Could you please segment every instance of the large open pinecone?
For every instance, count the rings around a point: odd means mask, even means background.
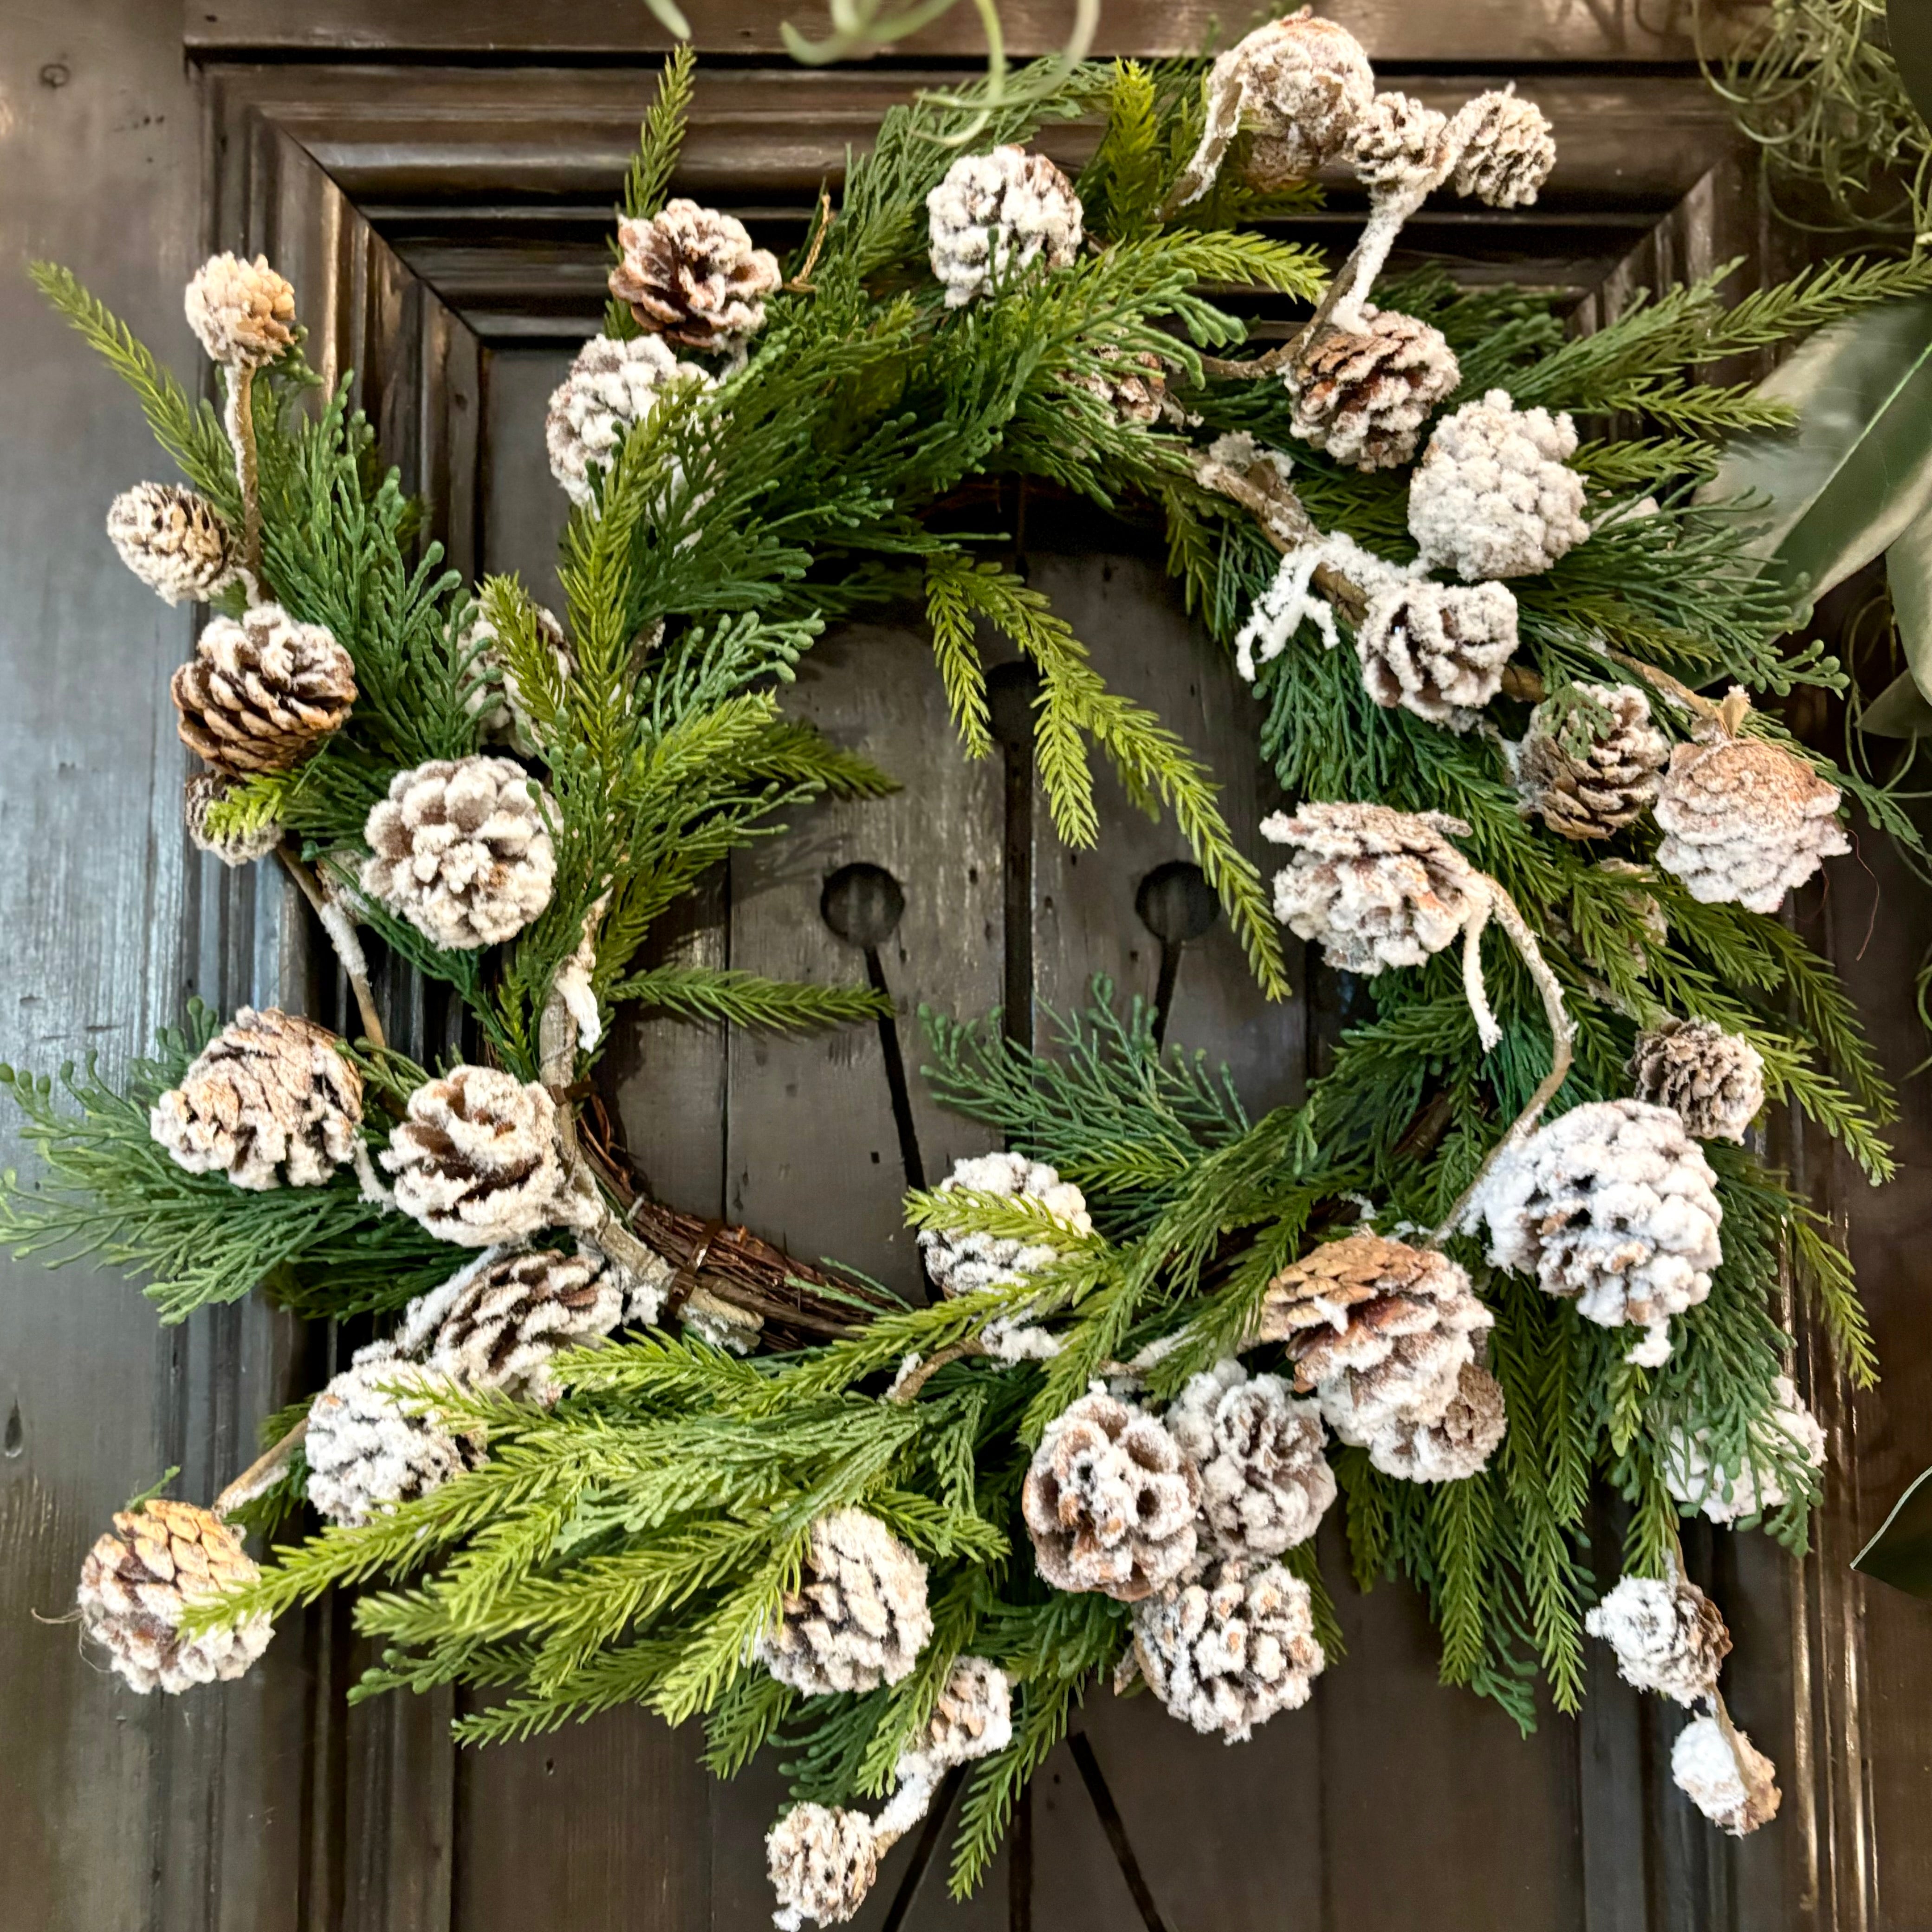
[[[278,361],[294,343],[296,331],[294,295],[292,286],[260,255],[251,262],[226,252],[209,257],[188,284],[184,302],[188,321],[212,360],[229,368],[256,368]]]
[[[784,1599],[779,1622],[758,1638],[755,1653],[775,1678],[810,1696],[869,1690],[900,1682],[910,1673],[932,1633],[924,1563],[878,1519],[855,1508],[833,1511],[813,1522],[801,1589]]]
[[[287,770],[302,762],[346,722],[357,695],[352,661],[326,627],[295,622],[278,604],[262,604],[248,608],[239,620],[216,616],[202,631],[194,658],[176,670],[170,686],[181,740],[214,769],[230,776]]]
[[[1718,1606],[1695,1583],[1674,1572],[1664,1579],[1625,1576],[1584,1617],[1586,1630],[1612,1646],[1622,1678],[1640,1690],[1654,1692],[1688,1707],[1714,1694],[1724,1660],[1732,1647],[1730,1634]]]
[[[1370,326],[1365,333],[1327,331],[1312,346],[1306,358],[1291,363],[1283,380],[1294,399],[1291,433],[1339,461],[1363,472],[1400,466],[1414,458],[1422,428],[1432,411],[1456,390],[1460,379],[1457,360],[1440,331],[1409,316],[1364,303],[1360,312]]]
[[[1706,1020],[1672,1018],[1640,1034],[1629,1068],[1637,1098],[1676,1112],[1691,1136],[1698,1139],[1722,1138],[1741,1143],[1766,1102],[1763,1058],[1749,1041]]]
[[[1324,1453],[1326,1436],[1316,1402],[1294,1400],[1286,1384],[1272,1375],[1250,1376],[1232,1358],[1191,1378],[1162,1418],[1168,1430],[1196,1466],[1201,1483],[1200,1528],[1204,1540],[1222,1555],[1270,1558],[1313,1535],[1336,1494],[1336,1480]]]
[[[728,350],[740,344],[765,325],[764,297],[778,289],[782,278],[775,254],[753,246],[747,230],[737,219],[680,197],[670,201],[653,218],[620,220],[618,232],[621,260],[608,276],[610,294],[629,306],[638,326],[672,343],[698,350]]]
[[[1461,732],[1478,722],[1478,713],[1501,689],[1503,672],[1518,644],[1518,610],[1514,596],[1505,584],[1448,585],[1413,578],[1402,580],[1375,592],[1354,639],[1366,688],[1379,705],[1403,707],[1428,720]]]
[[[216,506],[198,493],[182,485],[142,482],[115,498],[107,514],[106,530],[117,552],[134,574],[172,607],[183,601],[205,602],[218,593],[232,580],[237,549],[233,534]]]
[[[566,1175],[557,1148],[555,1103],[540,1082],[522,1083],[502,1070],[460,1064],[444,1077],[424,1082],[410,1096],[406,1118],[394,1128],[381,1164],[394,1175],[397,1206],[442,1239],[476,1248],[520,1240],[554,1222],[561,1214]]]
[[[1637,686],[1583,684],[1577,688],[1606,715],[1608,722],[1580,751],[1570,749],[1552,707],[1546,701],[1533,712],[1518,755],[1516,777],[1525,809],[1541,817],[1550,831],[1578,842],[1607,838],[1633,824],[1654,803],[1670,746],[1666,737],[1652,724],[1648,698]]]

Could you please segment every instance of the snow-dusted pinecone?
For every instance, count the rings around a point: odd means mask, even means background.
[[[1374,594],[1354,639],[1366,689],[1379,705],[1406,708],[1427,720],[1463,731],[1475,723],[1478,714],[1499,692],[1504,668],[1515,652],[1518,640],[1516,602],[1513,593],[1501,582],[1447,586],[1424,580],[1406,579]]]
[[[1516,778],[1526,811],[1541,817],[1549,830],[1569,840],[1583,842],[1607,838],[1634,824],[1657,800],[1660,774],[1670,753],[1669,740],[1652,724],[1647,695],[1637,686],[1582,684],[1576,688],[1607,716],[1607,728],[1589,734],[1581,749],[1571,749],[1554,706],[1546,701],[1536,708],[1517,755]]]
[[[1730,1634],[1716,1604],[1690,1580],[1674,1574],[1665,1579],[1625,1576],[1584,1617],[1586,1630],[1612,1646],[1622,1679],[1640,1690],[1658,1693],[1688,1707],[1714,1694],[1723,1660],[1732,1647]]]
[[[484,1460],[480,1442],[452,1432],[432,1404],[437,1394],[454,1389],[448,1379],[397,1357],[392,1344],[380,1342],[357,1352],[351,1366],[335,1376],[312,1402],[304,1450],[308,1468],[308,1496],[311,1504],[330,1522],[358,1526],[439,1487]]]
[[[1553,169],[1557,154],[1550,124],[1535,104],[1516,96],[1513,87],[1479,94],[1460,110],[1450,127],[1448,141],[1456,155],[1453,177],[1455,192],[1500,209],[1532,206]]]
[[[1051,269],[1066,267],[1076,259],[1083,238],[1082,206],[1067,176],[1046,157],[1010,144],[956,160],[927,198],[931,262],[934,274],[945,286],[946,307],[959,308],[973,302],[990,283],[1040,265]]]
[[[1163,1424],[1136,1407],[1096,1390],[1076,1401],[1048,1426],[1030,1466],[1022,1490],[1022,1510],[1041,1576],[1054,1588],[1070,1592],[1099,1591],[1124,1602],[1144,1599],[1181,1574],[1196,1556],[1199,1483],[1192,1463]]]
[[[362,1113],[362,1077],[329,1030],[299,1016],[242,1007],[189,1066],[179,1085],[164,1093],[151,1109],[150,1133],[177,1165],[193,1173],[223,1172],[234,1186],[251,1191],[325,1184],[338,1166],[353,1159]]]
[[[702,351],[736,349],[765,325],[765,297],[778,289],[782,278],[775,254],[752,245],[748,231],[739,220],[685,199],[676,199],[651,218],[620,220],[618,236],[622,259],[608,278],[612,296],[628,304],[641,329],[683,346]]]
[[[1774,1404],[1754,1435],[1748,1455],[1737,1454],[1741,1467],[1714,1466],[1710,1457],[1710,1431],[1704,1427],[1688,1434],[1679,1428],[1666,1441],[1660,1469],[1666,1487],[1676,1502],[1700,1509],[1712,1522],[1725,1526],[1780,1508],[1789,1498],[1785,1480],[1762,1439],[1768,1436],[1787,1462],[1822,1471],[1827,1459],[1824,1431],[1788,1377],[1779,1376],[1773,1384]]]
[[[475,754],[457,760],[434,760],[394,776],[387,796],[370,812],[364,835],[372,854],[362,866],[361,888],[445,950],[472,950],[507,940],[536,919],[550,901],[556,871],[555,852],[536,788],[526,770],[510,759]]]
[[[1677,1114],[1693,1138],[1741,1142],[1765,1103],[1764,1060],[1748,1040],[1727,1033],[1712,1021],[1672,1018],[1640,1034],[1629,1068],[1638,1099],[1669,1108]]]
[[[1167,410],[1168,400],[1163,362],[1150,351],[1130,353],[1105,348],[1099,352],[1104,370],[1097,373],[1070,374],[1066,379],[1068,384],[1098,398],[1120,422],[1148,425],[1160,422]]]
[[[1538,407],[1519,411],[1507,392],[1496,388],[1438,421],[1408,484],[1408,523],[1426,562],[1472,582],[1541,573],[1588,536],[1583,478],[1565,463],[1577,447],[1576,434],[1570,416]]]
[[[1808,880],[1826,857],[1846,854],[1850,845],[1837,818],[1841,794],[1804,760],[1769,742],[1716,735],[1675,748],[1654,807],[1657,821],[1667,835],[1658,849],[1657,862],[1681,880],[1694,898],[1705,903],[1735,902],[1755,912],[1774,913],[1788,891]]]
[[[1732,1836],[1742,1838],[1754,1832],[1775,1817],[1781,1802],[1774,1762],[1753,1747],[1748,1734],[1733,1727],[1729,1738],[1714,1714],[1696,1718],[1679,1733],[1671,1754],[1673,1780],[1706,1817]]]
[[[520,1240],[554,1222],[562,1213],[565,1174],[557,1148],[555,1103],[540,1082],[521,1083],[502,1070],[460,1064],[444,1077],[428,1081],[410,1095],[406,1118],[394,1128],[381,1163],[394,1178],[395,1204],[440,1238],[478,1248]]]
[[[260,1574],[235,1532],[211,1512],[186,1502],[159,1498],[113,1516],[113,1530],[97,1540],[82,1564],[77,1599],[83,1630],[106,1650],[111,1666],[136,1691],[178,1694],[200,1684],[240,1678],[266,1648],[273,1633],[271,1621],[262,1614],[186,1637],[179,1627],[188,1604],[255,1582]]]
[[[347,721],[357,695],[352,661],[325,626],[296,622],[278,604],[253,605],[238,620],[218,616],[208,622],[197,640],[195,657],[176,670],[170,686],[181,740],[216,770],[230,776],[290,770],[306,759]]]
[[[260,255],[251,262],[225,252],[210,257],[187,285],[184,304],[188,321],[212,360],[229,368],[256,368],[278,361],[295,340],[295,309],[293,287]]]
[[[1448,838],[1469,832],[1467,824],[1438,813],[1411,814],[1372,802],[1310,802],[1289,814],[1274,813],[1259,828],[1265,838],[1294,848],[1288,864],[1275,876],[1274,892],[1276,916],[1301,938],[1322,942],[1334,966],[1371,976],[1390,967],[1418,966],[1455,940],[1472,914],[1480,878]]]
[[[172,607],[183,601],[205,602],[219,593],[232,580],[236,554],[236,542],[224,518],[209,500],[185,486],[147,482],[139,484],[116,497],[107,514],[106,530],[118,555],[134,574]]]
[[[1439,183],[1448,170],[1450,158],[1448,118],[1407,94],[1394,92],[1378,94],[1356,124],[1349,146],[1348,157],[1359,180],[1372,192],[1411,194]]]
[[[1479,1363],[1470,1362],[1461,1366],[1454,1394],[1438,1419],[1426,1421],[1398,1418],[1372,1435],[1367,1444],[1372,1465],[1397,1480],[1427,1483],[1461,1480],[1483,1471],[1508,1430],[1504,1393],[1493,1375]]]
[[[574,503],[587,506],[596,500],[590,472],[593,466],[608,474],[626,434],[645,422],[670,398],[711,386],[713,379],[698,364],[679,360],[658,335],[647,334],[626,340],[599,335],[587,342],[573,362],[568,376],[550,397],[544,430],[551,472]]]
[[[1198,1580],[1182,1582],[1138,1606],[1133,1617],[1136,1653],[1143,1676],[1169,1712],[1204,1735],[1220,1735],[1228,1743],[1246,1741],[1254,1727],[1280,1712],[1305,1705],[1326,1659],[1314,1633],[1311,1592],[1277,1564],[1227,1558],[1213,1562]]]
[[[1202,1541],[1220,1555],[1269,1558],[1312,1536],[1336,1494],[1336,1483],[1324,1454],[1326,1437],[1317,1402],[1294,1400],[1286,1384],[1272,1375],[1250,1377],[1238,1360],[1229,1359],[1191,1378],[1162,1418],[1169,1432],[1196,1466],[1201,1484],[1199,1528]]]
[[[1341,462],[1363,472],[1400,466],[1414,458],[1422,428],[1432,410],[1454,392],[1460,380],[1458,362],[1440,331],[1409,316],[1364,304],[1360,312],[1370,325],[1365,334],[1331,331],[1318,338],[1306,358],[1290,363],[1282,380],[1295,400],[1289,426],[1293,434]]]
[[[855,1916],[876,1879],[879,1856],[872,1822],[862,1812],[806,1802],[795,1805],[767,1832],[767,1870],[778,1905],[773,1922],[780,1932],[797,1932],[808,1921],[824,1925],[847,1923]]]
[[[1004,1671],[987,1659],[963,1655],[955,1662],[932,1714],[922,1751],[938,1765],[947,1767],[979,1760],[1004,1748],[1012,1738],[1011,1684]]]
[[[224,833],[214,833],[209,828],[209,811],[228,790],[227,782],[213,772],[195,773],[184,782],[183,796],[183,823],[192,843],[200,850],[212,854],[231,868],[250,863],[271,854],[282,842],[285,830],[278,821],[266,820],[251,830]]]
[[[484,737],[505,742],[522,758],[538,758],[542,753],[535,723],[514,671],[504,661],[497,629],[479,609],[464,636],[463,647],[478,672],[495,673],[494,682],[471,685],[466,703],[472,715],[478,718]],[[576,668],[575,656],[560,620],[545,607],[532,606],[536,622],[550,651],[560,682],[566,686]]]
[[[779,1622],[758,1639],[755,1654],[774,1677],[809,1696],[868,1690],[906,1678],[932,1634],[926,1565],[881,1521],[860,1510],[845,1508],[814,1521],[800,1591],[784,1599]]]

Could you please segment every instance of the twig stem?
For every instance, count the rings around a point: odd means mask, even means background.
[[[364,1036],[371,1046],[381,1049],[387,1042],[368,975],[368,965],[345,907],[328,897],[309,868],[286,845],[277,847],[277,856],[328,933],[350,984],[358,1007]]]
[[[989,1352],[977,1335],[964,1337],[934,1352],[908,1373],[892,1391],[891,1399],[897,1403],[908,1404],[915,1400],[927,1381],[939,1370],[956,1361],[974,1356],[987,1354]]]
[[[266,1492],[286,1466],[309,1430],[309,1418],[306,1414],[292,1428],[221,1490],[212,1504],[212,1514],[224,1519]]]
[[[224,424],[234,454],[244,518],[243,543],[245,580],[251,602],[259,601],[262,565],[262,526],[257,448],[252,400],[254,370],[247,364],[231,365],[224,370]]]

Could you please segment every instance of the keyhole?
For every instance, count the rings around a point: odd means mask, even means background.
[[[860,861],[841,868],[826,878],[821,894],[820,914],[835,936],[864,953],[868,984],[889,1001],[890,993],[881,950],[896,933],[904,916],[904,891],[892,874],[877,865]],[[906,1184],[910,1189],[923,1189],[925,1176],[896,1018],[887,1011],[877,1022]]]
[[[12,1404],[4,1426],[4,1438],[0,1438],[0,1450],[9,1459],[16,1457],[22,1453],[24,1444],[24,1426],[17,1400]]]
[[[1190,862],[1174,861],[1162,864],[1144,877],[1136,895],[1136,909],[1142,922],[1160,944],[1160,958],[1155,1002],[1155,1038],[1157,1046],[1164,1043],[1183,949],[1209,932],[1220,914],[1219,900],[1198,867]]]

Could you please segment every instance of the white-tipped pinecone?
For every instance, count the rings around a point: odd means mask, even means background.
[[[229,868],[239,867],[271,854],[281,842],[285,829],[273,819],[263,821],[250,830],[222,833],[212,832],[209,826],[210,808],[222,799],[229,788],[227,782],[216,773],[205,772],[194,775],[185,782],[183,795],[183,822],[191,842],[199,850],[215,856]]]
[[[1732,1727],[1728,1736],[1717,1716],[1708,1715],[1695,1719],[1678,1734],[1672,1753],[1672,1779],[1706,1817],[1732,1836],[1742,1838],[1756,1831],[1776,1816],[1781,1802],[1774,1762],[1754,1748],[1747,1733]]]
[[[1422,428],[1432,410],[1454,392],[1461,379],[1457,360],[1440,331],[1411,316],[1364,303],[1360,310],[1369,326],[1361,334],[1331,330],[1317,339],[1306,357],[1290,362],[1282,379],[1294,400],[1291,433],[1339,461],[1363,472],[1400,466],[1414,458]]]
[[[1314,1633],[1312,1598],[1308,1586],[1274,1562],[1253,1563],[1230,1557],[1213,1562],[1198,1580],[1184,1582],[1138,1606],[1133,1617],[1136,1654],[1146,1681],[1170,1713],[1202,1732],[1232,1743],[1247,1740],[1254,1727],[1281,1711],[1298,1709],[1306,1702],[1326,1659]]]
[[[1456,154],[1453,184],[1457,194],[1476,198],[1492,208],[1509,208],[1532,205],[1553,169],[1557,154],[1550,124],[1535,104],[1516,96],[1513,88],[1480,94],[1460,109],[1448,129],[1449,144]]]
[[[782,279],[775,254],[754,247],[744,225],[734,218],[678,198],[651,218],[620,220],[618,236],[621,259],[608,278],[612,296],[628,305],[639,327],[670,342],[700,351],[734,350],[765,326],[765,297],[778,290]]]
[[[1676,1112],[1693,1138],[1742,1142],[1765,1103],[1766,1091],[1763,1058],[1750,1042],[1705,1020],[1671,1018],[1640,1035],[1629,1068],[1637,1098]]]
[[[878,1519],[856,1508],[844,1508],[820,1516],[812,1525],[801,1588],[784,1599],[779,1622],[758,1639],[755,1654],[775,1678],[810,1696],[869,1690],[900,1682],[909,1674],[932,1634],[925,1564]]]
[[[1674,1574],[1666,1578],[1624,1576],[1585,1617],[1586,1630],[1612,1646],[1622,1679],[1641,1691],[1657,1693],[1688,1707],[1714,1694],[1723,1660],[1732,1648],[1730,1636],[1717,1606],[1690,1580]]]
[[[218,772],[230,776],[291,770],[319,749],[323,740],[346,723],[357,695],[352,660],[325,626],[295,622],[278,604],[263,604],[250,607],[238,620],[218,616],[208,622],[197,640],[195,657],[174,673],[170,687],[181,740]]]
[[[555,852],[537,789],[526,771],[512,760],[476,754],[457,760],[436,760],[395,775],[386,798],[371,809],[364,830],[372,854],[362,866],[361,887],[444,950],[472,950],[508,940],[538,916],[551,898],[556,871]]]
[[[426,1082],[410,1096],[405,1119],[395,1127],[380,1162],[394,1178],[395,1204],[440,1238],[463,1246],[480,1247],[520,1240],[555,1222],[564,1212],[565,1174],[557,1148],[555,1104],[540,1082],[521,1083],[502,1070],[460,1064],[444,1077]]]
[[[184,304],[188,321],[212,361],[232,369],[262,368],[279,359],[295,340],[295,306],[293,287],[260,255],[252,262],[224,252],[209,258],[187,285]]]
[[[1784,1478],[1772,1452],[1786,1462],[1822,1471],[1826,1462],[1826,1442],[1822,1426],[1799,1396],[1790,1378],[1779,1376],[1773,1383],[1773,1404],[1753,1433],[1748,1451],[1731,1451],[1722,1463],[1713,1463],[1708,1429],[1675,1431],[1665,1443],[1660,1470],[1666,1487],[1676,1502],[1698,1508],[1714,1524],[1728,1525],[1777,1509],[1790,1498]]]
[[[1630,685],[1610,686],[1586,683],[1576,689],[1605,716],[1606,723],[1588,734],[1579,747],[1548,700],[1536,707],[1516,758],[1516,779],[1524,811],[1541,817],[1550,830],[1576,842],[1606,838],[1634,824],[1657,800],[1661,772],[1670,752],[1668,739],[1652,724],[1648,700],[1642,689]]]
[[[179,1086],[164,1092],[151,1110],[150,1133],[177,1165],[192,1173],[222,1172],[237,1187],[252,1191],[325,1184],[338,1166],[353,1159],[363,1112],[362,1078],[332,1033],[304,1018],[276,1010],[243,1007],[190,1065]]]
[[[159,1498],[113,1516],[114,1530],[97,1540],[82,1564],[77,1599],[83,1630],[106,1650],[111,1666],[136,1691],[177,1694],[200,1684],[240,1678],[265,1650],[273,1634],[269,1618],[259,1614],[188,1637],[180,1629],[184,1611],[194,1602],[253,1583],[260,1574],[234,1532],[211,1512],[185,1502]]]
[[[1049,269],[1066,267],[1075,260],[1083,237],[1082,206],[1067,176],[1048,158],[1016,146],[1003,146],[986,154],[962,156],[927,196],[931,262],[934,274],[945,286],[947,308],[963,307],[978,297],[991,282],[1041,265]]]
[[[1220,1555],[1262,1559],[1274,1557],[1312,1536],[1336,1494],[1336,1480],[1324,1454],[1326,1437],[1317,1402],[1294,1400],[1286,1384],[1271,1375],[1250,1377],[1238,1360],[1229,1359],[1191,1378],[1162,1418],[1169,1433],[1195,1465],[1202,1485],[1199,1528],[1203,1541]]]
[[[1156,1419],[1096,1388],[1050,1423],[1030,1466],[1022,1490],[1022,1509],[1040,1575],[1052,1588],[1070,1592],[1099,1591],[1124,1602],[1144,1599],[1181,1574],[1196,1555],[1199,1482],[1193,1466],[1171,1433]]]
[[[1359,180],[1372,192],[1425,193],[1447,175],[1450,161],[1448,118],[1408,95],[1393,91],[1377,94],[1355,126],[1349,146],[1349,158]]]
[[[546,442],[552,474],[575,504],[588,506],[596,500],[591,477],[592,466],[608,474],[625,436],[672,400],[712,386],[713,379],[698,364],[678,360],[659,335],[646,334],[626,340],[600,335],[588,341],[574,361],[568,377],[550,397],[546,421]]]
[[[981,1759],[1005,1748],[1012,1738],[1011,1686],[1006,1672],[986,1658],[963,1655],[955,1662],[934,1706],[920,1752],[934,1766],[944,1768]],[[898,1776],[907,1776],[903,1758]]]
[[[506,742],[521,758],[536,758],[543,754],[536,724],[516,675],[503,658],[498,631],[479,609],[464,636],[462,648],[479,672],[495,674],[494,681],[472,684],[466,700],[467,709],[478,718],[485,737]],[[575,656],[560,620],[548,608],[532,606],[536,622],[551,654],[560,683],[566,686],[576,668]]]
[[[1403,707],[1430,721],[1466,731],[1500,689],[1503,670],[1518,646],[1517,609],[1515,596],[1503,583],[1447,586],[1424,580],[1402,580],[1374,595],[1354,640],[1366,687],[1378,705]]]
[[[773,1922],[780,1932],[797,1932],[808,1921],[823,1925],[847,1923],[855,1916],[877,1877],[879,1852],[872,1822],[864,1813],[806,1802],[794,1806],[767,1833],[767,1874],[778,1903]]]
[[[335,1376],[311,1404],[304,1450],[308,1468],[308,1495],[310,1504],[331,1522],[358,1526],[440,1487],[484,1460],[481,1442],[452,1432],[433,1404],[436,1396],[454,1389],[450,1380],[398,1357],[392,1344],[380,1342],[357,1352],[351,1366]]]
[[[1164,363],[1150,351],[1130,354],[1110,347],[1099,351],[1100,372],[1071,374],[1065,378],[1069,385],[1099,399],[1118,422],[1148,426],[1160,421],[1169,409]]]
[[[1398,1417],[1371,1436],[1367,1444],[1371,1464],[1397,1480],[1426,1483],[1461,1480],[1481,1472],[1507,1432],[1507,1411],[1503,1390],[1494,1376],[1479,1363],[1470,1362],[1460,1367],[1455,1393],[1438,1418],[1427,1421]]]
[[[172,607],[183,601],[205,602],[216,596],[232,580],[237,545],[226,520],[213,504],[198,493],[182,485],[142,483],[116,496],[106,514],[106,532],[122,560],[138,578]]]
[[[1472,582],[1544,572],[1588,536],[1583,479],[1565,463],[1576,448],[1576,433],[1569,416],[1538,407],[1519,411],[1506,391],[1498,388],[1439,420],[1409,483],[1407,522],[1426,563]]]

